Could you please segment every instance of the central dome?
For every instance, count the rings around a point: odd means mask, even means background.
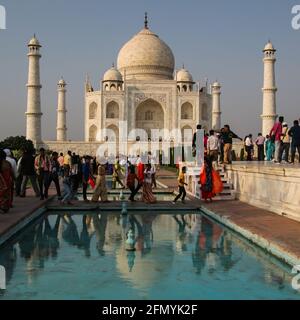
[[[169,46],[146,27],[142,30],[123,46],[119,53],[118,60],[118,68],[121,73],[126,76],[126,80],[135,79],[140,80],[163,79],[167,79],[172,80],[174,71],[175,63],[174,56]]]

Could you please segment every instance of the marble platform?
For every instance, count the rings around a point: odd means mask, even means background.
[[[295,220],[300,221],[300,164],[290,165],[281,165],[263,162],[235,162],[231,165],[226,165],[225,170],[228,181],[233,184],[237,199],[252,205],[278,214]]]

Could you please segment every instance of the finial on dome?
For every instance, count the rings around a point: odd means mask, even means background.
[[[115,63],[113,61],[112,66],[112,68],[115,68]]]
[[[144,25],[145,29],[148,29],[148,14],[149,13],[145,12],[145,18]]]

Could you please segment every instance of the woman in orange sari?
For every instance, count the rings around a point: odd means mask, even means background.
[[[0,210],[6,213],[9,211],[12,206],[12,193],[13,173],[12,168],[10,164],[6,159],[6,155],[4,151],[0,149]]]
[[[219,174],[216,170],[213,169],[212,162],[210,157],[206,156],[200,173],[200,179],[199,183],[201,186],[202,199],[206,202],[209,200],[212,202],[212,200],[215,196],[223,191],[223,184],[221,178]]]

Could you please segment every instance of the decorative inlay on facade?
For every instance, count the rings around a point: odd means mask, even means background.
[[[157,101],[165,105],[167,102],[167,96],[166,94],[162,94],[146,93],[136,93],[135,96],[135,103],[138,104],[139,104],[149,99],[152,99]]]

